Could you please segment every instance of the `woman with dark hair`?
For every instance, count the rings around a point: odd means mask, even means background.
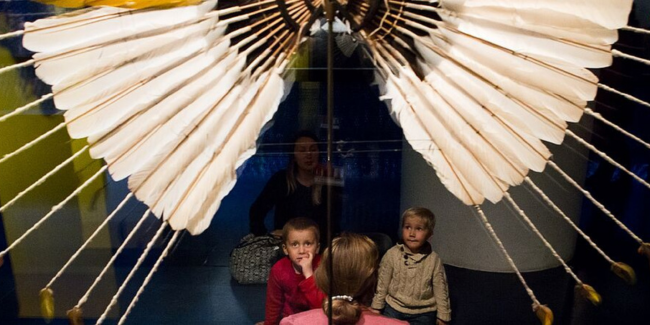
[[[287,221],[296,217],[304,217],[312,219],[316,222],[322,232],[326,234],[327,224],[327,206],[326,189],[322,183],[316,182],[316,172],[320,161],[318,138],[314,133],[307,131],[300,131],[294,139],[293,152],[287,169],[279,171],[271,177],[260,194],[250,208],[250,232],[257,236],[266,234],[267,230],[264,224],[264,220],[271,209],[275,207],[274,233],[279,232]],[[339,229],[339,221],[341,203],[339,191],[333,191],[332,200],[332,232],[337,233]],[[321,245],[327,236],[322,236]]]
[[[336,325],[352,325],[356,324],[375,325],[399,325],[408,324],[407,322],[389,318],[374,313],[367,307],[371,302],[377,280],[377,267],[378,253],[374,242],[367,237],[359,234],[345,233],[333,241],[331,248],[327,248],[322,257],[320,265],[316,270],[314,276],[317,287],[326,294],[332,294],[332,306],[330,306],[326,297],[323,302],[322,309],[315,309],[285,317],[279,325],[287,325],[312,324],[317,325],[328,324],[328,314],[331,308],[332,316],[332,323]],[[330,258],[332,258],[332,274],[333,280],[329,277]]]

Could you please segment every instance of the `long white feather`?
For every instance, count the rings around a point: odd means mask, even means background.
[[[100,44],[127,37],[136,34],[161,29],[197,19],[203,16],[216,6],[217,0],[210,0],[197,5],[155,10],[132,10],[114,7],[101,7],[77,11],[72,13],[38,20],[32,23],[25,23],[25,34],[23,40],[23,47],[35,52],[55,52],[65,49],[72,49]]]
[[[183,109],[181,114],[177,114],[166,121],[149,136],[135,146],[135,150],[130,151],[113,162],[114,175],[132,175],[129,179],[129,187],[137,189],[143,181],[145,181],[150,173],[195,128],[197,123],[209,112],[211,107],[228,93],[237,80],[244,64],[245,58],[238,58],[237,63],[228,69],[221,79],[213,85],[211,89],[202,94],[188,106]],[[136,194],[140,200],[151,203],[152,198],[140,195],[136,190]],[[144,147],[144,150],[137,150]]]
[[[563,14],[576,16],[597,24],[609,29],[617,29],[626,25],[633,0],[442,0],[441,2],[444,7],[461,12],[462,8],[483,7],[489,7],[506,8],[514,11],[525,10],[533,10],[538,11],[540,16],[546,16],[551,17],[554,12]]]
[[[570,63],[579,67],[598,68],[609,66],[612,62],[612,56],[608,48],[583,46],[558,39],[553,36],[549,37],[543,34],[535,33],[509,25],[462,15],[454,16],[440,14],[441,18],[446,22],[454,26],[459,30],[472,36],[477,37],[519,53],[546,61],[547,57],[559,61]]]
[[[404,135],[410,146],[416,151],[421,154],[427,163],[433,167],[437,175],[444,186],[464,203],[468,205],[481,204],[484,200],[484,196],[467,182],[459,171],[457,171],[445,157],[440,149],[431,138],[429,134],[421,124],[413,113],[411,109],[392,81],[389,79],[382,83],[385,84],[382,99],[391,101],[389,108],[392,117],[396,120],[397,124],[407,126],[402,128]]]

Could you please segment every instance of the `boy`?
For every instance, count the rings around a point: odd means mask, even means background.
[[[286,256],[279,261],[271,268],[267,289],[264,325],[277,325],[282,318],[296,313],[310,309],[310,301],[321,296],[313,284],[312,275],[320,261],[319,248],[320,236],[318,226],[313,220],[306,218],[295,218],[288,221],[282,229],[283,242],[282,247]],[[310,278],[312,281],[305,281]]]
[[[403,244],[398,244],[386,252],[381,261],[376,292],[370,307],[377,313],[382,309],[385,316],[407,321],[411,324],[432,324],[443,325],[450,321],[451,315],[446,277],[443,266],[439,257],[432,249],[428,241],[432,236],[435,223],[435,217],[432,212],[425,208],[410,208],[403,213],[401,223]]]

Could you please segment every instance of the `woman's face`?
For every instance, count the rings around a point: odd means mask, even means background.
[[[312,172],[318,163],[318,147],[315,141],[308,137],[299,137],[295,143],[294,150],[294,159],[298,168],[301,170]]]

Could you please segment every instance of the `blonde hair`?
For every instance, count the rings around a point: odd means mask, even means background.
[[[435,220],[435,215],[429,209],[421,207],[413,207],[405,210],[401,218],[400,226],[403,227],[406,218],[413,217],[417,217],[423,220],[428,231],[430,235],[433,234],[433,229],[434,231],[436,221]]]
[[[329,295],[344,295],[352,297],[352,301],[337,299],[332,301],[332,323],[338,325],[356,324],[361,315],[361,305],[368,305],[373,295],[377,280],[377,270],[378,252],[374,242],[365,236],[351,233],[345,233],[333,240],[331,251],[333,255],[333,271],[332,292],[330,292],[329,266],[330,248],[325,249],[319,268],[315,271],[315,281],[320,290]],[[322,305],[326,316],[329,312],[329,304],[327,298]]]
[[[292,153],[290,159],[287,169],[286,176],[286,181],[288,186],[287,191],[287,195],[291,194],[297,189],[296,170],[295,153]],[[320,205],[321,203],[322,184],[315,183],[310,187],[312,196],[312,205]],[[309,138],[318,144],[319,140],[315,134],[309,131],[300,131],[296,136],[293,142],[295,151],[295,144],[299,138]]]

